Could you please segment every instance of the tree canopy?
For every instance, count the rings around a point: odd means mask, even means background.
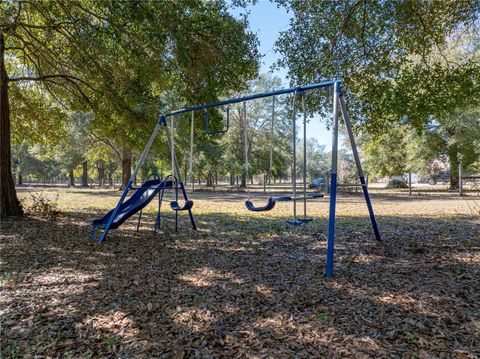
[[[19,206],[11,203],[16,202],[8,168],[10,160],[10,105],[15,130],[25,130],[30,138],[34,130],[38,138],[56,134],[49,127],[60,128],[57,117],[47,118],[42,112],[45,106],[29,106],[43,102],[53,103],[58,109],[92,111],[95,115],[90,128],[99,136],[113,140],[121,147],[129,149],[142,148],[146,134],[150,132],[160,112],[182,104],[215,100],[230,90],[244,87],[247,80],[255,76],[258,68],[257,38],[248,30],[246,21],[236,19],[228,13],[226,3],[220,0],[211,2],[195,1],[180,3],[168,1],[143,1],[103,2],[87,0],[75,1],[47,1],[13,1],[0,3],[0,22],[2,77],[2,137],[6,150],[2,152],[2,184],[6,192],[2,196],[2,203],[10,203],[7,207],[19,214]],[[16,92],[15,105],[11,105],[8,95],[8,90]],[[22,119],[39,125],[31,128],[23,124]]]
[[[293,14],[289,29],[283,31],[277,43],[278,50],[283,56],[277,65],[288,67],[290,77],[294,83],[306,83],[337,77],[343,79],[351,103],[356,111],[356,122],[371,131],[380,131],[386,126],[403,121],[408,121],[419,128],[432,117],[442,117],[465,105],[473,106],[479,102],[480,70],[479,58],[475,55],[479,45],[478,31],[480,12],[480,1],[456,2],[452,1],[436,2],[414,1],[359,1],[347,0],[334,2],[285,0],[277,0],[279,4],[286,6]],[[447,55],[453,44],[468,37],[470,41],[462,46],[462,58],[454,60]],[[322,105],[321,100],[317,96],[316,107]]]
[[[332,2],[285,0],[276,1],[293,12],[293,17],[289,28],[282,33],[277,43],[277,49],[283,56],[276,65],[288,67],[290,77],[294,83],[308,83],[336,77],[341,79],[348,97],[354,123],[358,130],[369,133],[374,140],[369,147],[369,153],[374,154],[374,145],[382,145],[402,136],[402,126],[406,125],[417,132],[417,136],[429,135],[430,128],[437,127],[441,133],[450,133],[451,139],[438,149],[437,156],[447,152],[452,168],[456,166],[459,148],[453,138],[459,127],[460,114],[475,111],[480,105],[480,2],[476,1],[360,1],[348,0]],[[326,108],[327,98],[320,95],[311,98],[310,105],[319,110]],[[396,155],[398,159],[404,157],[398,151],[384,152],[379,146],[377,154]],[[479,125],[477,121],[471,121],[475,127],[475,134]],[[385,168],[379,171],[385,173],[394,170]],[[396,161],[397,170],[404,165]]]

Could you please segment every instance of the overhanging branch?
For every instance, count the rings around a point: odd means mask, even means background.
[[[90,84],[83,80],[75,76],[68,75],[62,74],[54,74],[50,75],[46,75],[35,77],[26,76],[10,78],[7,80],[12,82],[27,81],[43,81],[56,78],[62,78],[77,85],[79,85],[75,82],[79,82],[86,86],[95,92],[96,92],[100,94],[102,93],[96,89],[90,85]]]

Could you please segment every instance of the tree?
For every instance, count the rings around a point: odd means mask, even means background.
[[[249,176],[268,174],[269,165],[270,144],[273,140],[273,156],[272,175],[275,178],[285,173],[289,165],[288,156],[285,149],[291,147],[291,101],[284,97],[276,97],[275,116],[273,132],[273,139],[271,135],[272,107],[272,98],[260,99],[246,103],[247,121],[244,121],[243,110],[243,104],[237,105],[230,110],[230,129],[223,139],[224,151],[223,163],[227,164],[227,172],[231,174],[231,178],[239,175],[241,179],[241,187],[245,187],[247,183],[245,168],[245,131],[247,136],[247,154],[249,162]],[[269,91],[280,88],[282,86],[279,78],[263,75],[251,82],[247,91],[235,94],[234,97],[244,96],[245,92],[254,93]]]
[[[277,0],[292,10],[294,15],[290,28],[282,33],[276,47],[285,56],[279,61],[279,65],[288,67],[290,77],[297,83],[310,82],[330,78],[341,77],[348,96],[355,126],[373,134],[387,132],[394,126],[406,123],[421,132],[426,131],[434,118],[440,125],[456,112],[480,106],[480,63],[478,55],[480,5],[478,1],[463,2],[379,1],[304,2],[292,0]],[[327,98],[321,91],[315,96],[310,97],[309,105],[319,110],[327,108]],[[452,164],[456,161],[457,155],[453,146],[449,156]]]
[[[31,150],[26,142],[23,142],[12,147],[12,161],[14,165],[15,172],[18,179],[18,185],[22,185],[24,176],[37,172],[38,169],[41,168],[41,163],[31,152]]]
[[[478,110],[458,111],[454,114],[443,119],[441,123],[433,119],[424,131],[419,131],[407,125],[391,128],[380,135],[364,135],[360,144],[366,159],[365,165],[369,172],[383,176],[391,176],[411,172],[416,172],[435,176],[435,163],[442,158],[447,158],[451,175],[451,189],[457,188],[458,182],[458,170],[459,160],[458,153],[462,154],[462,163],[466,171],[480,158],[480,149],[477,142],[480,137],[480,114]]]
[[[45,11],[52,4],[23,1],[18,3],[12,2],[1,2],[0,7],[1,12],[0,25],[0,107],[1,127],[0,140],[1,144],[0,159],[0,178],[2,187],[0,201],[0,216],[22,214],[22,208],[17,198],[11,174],[11,146],[9,85],[14,86],[18,83],[42,82],[47,90],[51,86],[61,86],[62,90],[76,93],[80,92],[79,84],[84,82],[72,74],[74,67],[73,63],[66,61],[65,51],[60,48],[66,41],[59,41],[58,34],[76,25],[74,21],[60,16],[56,18],[45,16]],[[24,88],[29,90],[29,84],[15,87],[19,91]]]
[[[56,151],[63,170],[67,173],[69,180],[69,185],[73,187],[75,184],[74,172],[79,166],[87,161],[87,151],[90,146],[99,141],[92,137],[88,131],[89,125],[92,120],[93,114],[91,113],[79,112],[71,112],[67,114],[66,125],[67,129],[65,134],[61,140],[59,140],[58,145],[52,144]],[[87,178],[82,178],[82,186],[86,186]]]
[[[374,175],[387,176],[399,175],[410,172],[424,172],[426,165],[436,157],[436,151],[432,151],[428,145],[426,139],[419,133],[407,125],[397,127],[392,128],[379,135],[371,135],[365,134],[359,143],[362,150],[362,154],[365,158],[365,166],[368,172]]]
[[[450,166],[451,180],[450,189],[458,189],[458,176],[459,162],[461,158],[463,167],[467,172],[474,163],[480,159],[480,148],[478,144],[480,137],[480,109],[469,109],[467,110],[458,110],[449,116],[443,117],[440,122],[433,121],[428,131],[424,133],[425,142],[430,151],[434,153],[436,157],[444,156],[448,157]]]
[[[246,81],[256,74],[258,64],[257,41],[255,35],[246,30],[247,22],[237,20],[229,15],[223,1],[178,3],[169,1],[126,1],[114,3],[84,0],[80,1],[51,0],[39,2],[32,1],[4,2],[0,3],[0,105],[1,127],[0,137],[1,215],[19,215],[23,212],[16,196],[11,170],[9,88],[20,82],[19,90],[37,85],[43,93],[48,93],[65,108],[76,110],[93,110],[96,115],[92,125],[98,135],[112,140],[128,152],[142,146],[146,133],[150,133],[161,109],[165,110],[181,104],[215,99],[221,94],[233,88],[241,88]]]
[[[325,150],[325,146],[319,145],[318,141],[314,138],[307,138],[307,178],[313,179],[316,178],[324,177],[326,173],[329,169],[329,165],[330,159],[329,159]],[[298,172],[297,176],[303,176],[303,139],[301,144],[297,145],[297,159],[301,159],[297,166],[298,166]]]

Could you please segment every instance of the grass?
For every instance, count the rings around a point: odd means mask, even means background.
[[[478,357],[480,336],[480,229],[475,196],[460,198],[451,192],[429,191],[409,197],[405,191],[376,190],[372,197],[384,243],[375,243],[369,224],[365,203],[359,194],[341,194],[338,199],[335,277],[329,281],[324,278],[328,199],[309,202],[308,214],[316,219],[307,226],[293,229],[285,226],[285,220],[291,216],[291,204],[281,203],[271,213],[249,213],[244,207],[245,194],[194,192],[194,213],[199,229],[192,232],[186,217],[182,215],[179,234],[174,232],[172,223],[166,222],[156,236],[151,231],[155,214],[155,205],[148,206],[140,231],[136,233],[136,217],[117,230],[111,232],[102,246],[88,240],[88,223],[115,206],[119,192],[83,190],[47,189],[41,195],[52,200],[57,196],[58,216],[51,218],[35,216],[3,220],[1,229],[2,263],[0,270],[3,288],[1,297],[2,319],[2,357],[211,357],[425,357]],[[20,190],[20,198],[28,206],[31,201],[30,190]]]

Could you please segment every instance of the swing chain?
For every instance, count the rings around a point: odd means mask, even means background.
[[[245,186],[247,190],[248,198],[249,201],[250,199],[250,189],[248,185],[249,170],[248,153],[248,125],[247,116],[246,101],[244,101],[243,104],[243,116],[244,138],[244,145],[245,167]]]

